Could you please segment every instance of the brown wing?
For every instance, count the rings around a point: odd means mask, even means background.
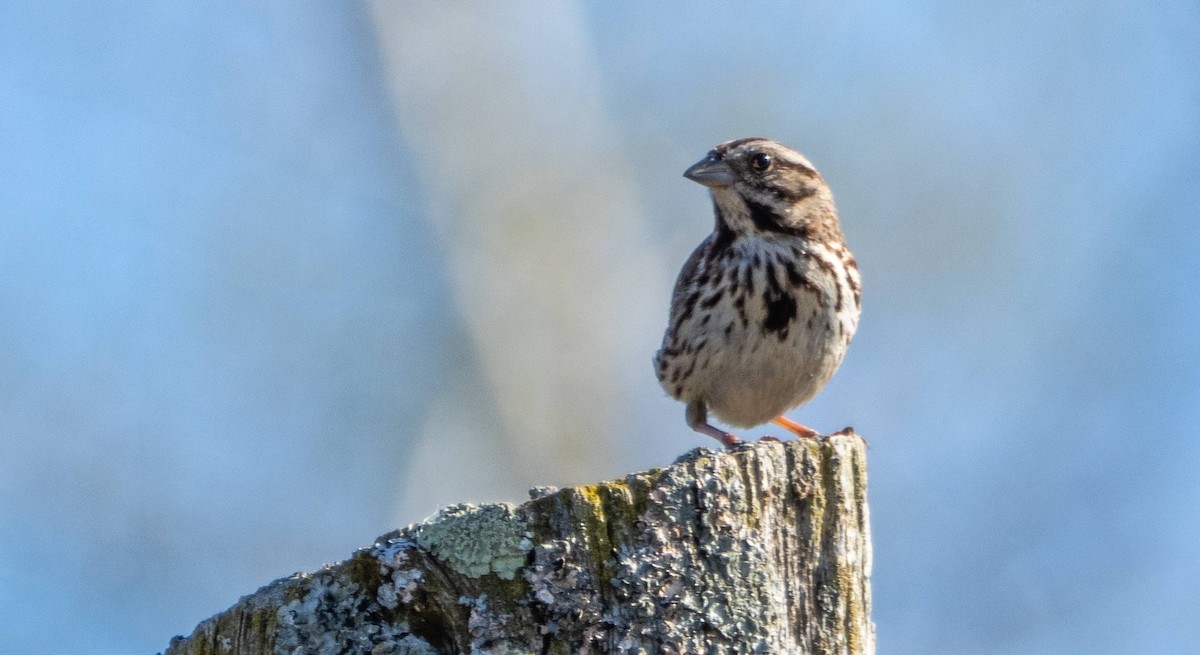
[[[656,373],[660,381],[666,384],[664,377],[668,371],[670,360],[682,352],[682,346],[678,339],[679,326],[691,315],[696,301],[694,297],[696,282],[702,270],[702,263],[712,251],[715,233],[700,243],[685,262],[676,281],[672,297],[671,307],[668,325],[664,334],[662,345],[654,359]]]
[[[707,258],[712,248],[715,235],[711,235],[701,242],[691,254],[681,269],[673,290],[670,316],[671,320],[669,328],[673,328],[680,319],[683,313],[687,298],[692,291],[701,269],[701,262]]]

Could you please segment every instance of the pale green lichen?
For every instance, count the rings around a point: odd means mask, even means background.
[[[418,545],[461,574],[476,578],[492,573],[505,580],[512,580],[525,562],[532,545],[527,525],[512,504],[492,504],[479,506],[462,504],[446,508],[426,522],[414,527],[414,536]]]

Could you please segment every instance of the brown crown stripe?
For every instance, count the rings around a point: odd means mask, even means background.
[[[724,143],[717,146],[717,147],[712,151],[722,155],[730,150],[735,149],[740,146],[753,142],[770,142],[770,140],[763,137],[746,137]]]

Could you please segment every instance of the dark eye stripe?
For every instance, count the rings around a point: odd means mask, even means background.
[[[816,193],[816,188],[805,185],[797,188],[792,188],[781,186],[772,186],[765,188],[768,192],[789,203],[795,203],[812,196]]]
[[[790,204],[803,200],[815,194],[817,189],[806,184],[790,184],[795,180],[783,180],[784,184],[774,180],[751,180],[747,181],[750,185]]]
[[[812,178],[820,178],[819,174],[814,169],[799,163],[780,158],[775,161],[777,168],[792,171],[802,176]]]

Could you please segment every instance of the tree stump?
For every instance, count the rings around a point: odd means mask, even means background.
[[[191,636],[172,639],[166,655],[366,654],[377,655],[493,654],[498,655],[810,653],[830,654],[875,653],[875,634],[869,615],[871,562],[864,441],[849,431],[822,439],[747,444],[729,453],[698,448],[671,465],[607,483],[558,489],[535,489],[526,504],[459,505],[446,508],[427,521],[386,534],[342,563],[276,581],[199,625]]]

